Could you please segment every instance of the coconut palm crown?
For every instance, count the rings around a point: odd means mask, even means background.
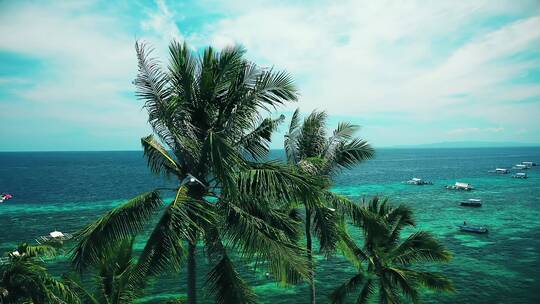
[[[314,199],[304,199],[299,202],[305,206],[305,228],[307,257],[313,270],[314,266],[312,260],[312,232],[318,238],[321,251],[327,255],[333,253],[340,236],[339,229],[344,214],[349,213],[353,209],[354,205],[344,197],[330,192],[331,176],[345,169],[349,169],[374,156],[374,151],[368,142],[355,136],[359,126],[344,122],[339,123],[331,135],[327,135],[327,116],[325,112],[314,111],[301,122],[299,109],[297,109],[292,116],[288,132],[285,136],[284,144],[288,162],[298,168],[299,171],[315,175],[328,182],[319,189]],[[312,278],[310,285],[310,303],[316,303],[315,284]]]
[[[404,228],[411,227],[415,225],[411,209],[405,205],[394,207],[390,205],[388,199],[380,199],[376,197],[368,201],[364,200],[361,209],[355,214],[354,221],[363,233],[363,246],[357,246],[351,237],[345,236],[342,240],[341,247],[346,255],[357,268],[358,273],[334,290],[330,297],[332,303],[345,303],[347,296],[354,293],[356,298],[355,303],[366,303],[378,296],[377,303],[400,303],[404,302],[420,303],[420,288],[426,288],[438,291],[454,291],[451,281],[440,272],[421,271],[419,266],[410,267],[415,264],[425,262],[448,262],[452,257],[450,252],[428,232],[420,231],[413,233],[402,240],[401,233]]]
[[[182,265],[187,264],[187,303],[197,303],[196,266],[197,243],[203,244],[213,269],[206,276],[206,287],[215,297],[217,303],[254,303],[255,295],[236,270],[232,253],[242,258],[255,261],[255,268],[266,267],[273,277],[283,283],[295,283],[309,278],[311,274],[302,250],[296,243],[300,233],[298,216],[284,203],[319,187],[316,179],[302,174],[283,164],[263,161],[267,154],[272,133],[284,118],[263,118],[262,114],[297,98],[296,88],[287,73],[259,67],[243,58],[245,51],[241,46],[229,47],[218,52],[210,46],[198,53],[184,43],[172,42],[169,48],[170,62],[165,70],[151,54],[151,50],[143,43],[137,43],[138,74],[134,82],[138,96],[148,111],[148,120],[155,133],[141,139],[150,170],[156,174],[165,176],[175,183],[176,187],[147,192],[116,208],[82,230],[72,256],[74,266],[80,271],[100,263],[111,244],[140,234],[149,222],[156,223],[137,262],[137,272],[144,276],[158,275],[169,270],[178,271]],[[171,191],[173,197],[166,204],[161,193]]]

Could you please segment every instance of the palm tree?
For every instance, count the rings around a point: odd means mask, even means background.
[[[285,136],[285,149],[288,162],[297,167],[300,172],[310,173],[322,177],[330,177],[343,169],[349,169],[374,156],[374,150],[366,141],[354,136],[359,127],[346,122],[341,122],[333,132],[331,136],[327,136],[326,125],[327,116],[325,112],[314,111],[300,124],[299,109],[297,109],[292,116],[288,132]],[[345,198],[332,193],[329,190],[331,183],[329,181],[319,189],[319,195],[312,200],[305,198],[301,201],[305,209],[305,229],[307,258],[314,273],[314,268],[312,257],[312,232],[318,237],[320,244],[320,250],[330,255],[335,249],[339,236],[340,212],[334,212],[336,208],[340,209],[345,206],[351,207],[351,203]],[[313,276],[310,281],[310,303],[316,303],[315,284]]]
[[[163,70],[158,61],[150,56],[151,51],[142,43],[136,43],[139,71],[134,82],[137,92],[149,114],[149,122],[156,136],[150,135],[141,140],[150,171],[174,181],[176,186],[169,189],[164,188],[145,193],[116,208],[82,230],[78,235],[78,243],[73,252],[72,258],[75,268],[80,271],[100,263],[109,247],[120,240],[129,239],[143,231],[146,224],[161,210],[161,216],[155,225],[140,256],[138,273],[145,276],[158,275],[170,269],[177,271],[187,262],[187,303],[197,303],[196,264],[197,242],[203,243],[213,266],[206,279],[208,290],[214,294],[217,303],[254,303],[255,295],[236,271],[231,252],[255,261],[256,267],[264,266],[282,283],[296,283],[311,276],[302,248],[295,244],[300,234],[300,221],[285,203],[304,193],[312,193],[318,186],[317,179],[296,172],[285,165],[275,162],[262,162],[269,150],[268,145],[273,131],[284,118],[263,118],[261,114],[287,102],[296,100],[296,89],[287,73],[261,68],[243,58],[245,51],[242,47],[225,48],[220,53],[209,47],[200,53],[193,52],[186,44],[172,42],[169,48],[170,62],[167,70]],[[168,204],[164,204],[160,191],[171,191],[174,197]]]
[[[49,258],[54,257],[57,253],[57,247],[48,244],[40,245],[30,245],[23,243],[14,251],[7,254],[6,260],[0,263],[0,303],[4,304],[13,303],[33,303],[37,304],[44,303],[80,303],[76,294],[67,286],[61,281],[56,279],[48,273],[42,258]]]
[[[401,239],[401,231],[407,227],[416,226],[411,209],[404,205],[394,207],[390,205],[388,199],[381,200],[376,196],[368,202],[364,201],[361,209],[354,215],[354,221],[363,233],[364,242],[362,247],[358,247],[350,237],[346,236],[342,239],[344,252],[357,268],[358,273],[337,288],[330,296],[332,303],[343,303],[348,294],[360,289],[356,303],[366,303],[378,293],[379,303],[402,303],[402,296],[415,303],[419,303],[420,297],[419,287],[423,287],[440,291],[454,291],[452,282],[442,274],[437,272],[421,271],[417,266],[410,268],[413,264],[421,262],[448,262],[451,258],[451,253],[428,232],[420,231],[411,234],[405,239]]]
[[[95,286],[91,290],[83,283],[80,276],[75,272],[71,272],[64,275],[64,280],[68,286],[79,294],[79,297],[84,304],[124,304],[131,303],[144,294],[142,293],[147,278],[138,273],[142,266],[133,258],[133,247],[134,239],[126,239],[109,248],[108,252],[104,255],[104,259],[97,264],[93,272]]]

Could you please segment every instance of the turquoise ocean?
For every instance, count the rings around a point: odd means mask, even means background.
[[[414,209],[418,224],[416,228],[432,232],[454,253],[454,259],[446,265],[424,265],[430,269],[442,271],[454,281],[457,291],[452,294],[424,293],[424,303],[540,303],[540,166],[527,170],[528,179],[512,179],[511,174],[497,175],[487,172],[497,167],[508,168],[522,161],[540,162],[540,147],[520,148],[414,149],[378,149],[376,158],[337,176],[333,190],[357,200],[375,195],[387,196],[395,203],[406,203]],[[169,183],[150,174],[141,152],[40,152],[0,153],[0,192],[11,193],[15,198],[0,204],[0,252],[11,250],[20,242],[29,242],[56,229],[65,232],[74,232],[115,206],[138,194],[160,186],[165,186]],[[307,285],[282,288],[266,278],[263,269],[254,270],[248,262],[236,260],[242,275],[254,287],[259,303],[308,303]],[[317,281],[319,303],[325,303],[331,290],[349,278],[354,270],[348,262],[338,255],[327,259],[318,257]],[[170,274],[154,282],[143,300],[150,303],[161,303],[164,298],[185,294],[185,274]],[[465,234],[458,231],[457,225],[464,222],[486,226],[490,230],[488,235]],[[203,303],[212,303],[210,296],[203,294],[204,274],[209,268],[200,249],[200,297]],[[473,184],[477,189],[468,193],[447,190],[442,187],[459,181]],[[459,200],[479,197],[485,204],[480,208],[465,208],[458,205]],[[413,186],[402,183],[413,177],[418,177],[435,182],[430,186]],[[49,265],[56,274],[67,270],[67,260],[61,258]],[[284,151],[272,151],[271,158],[281,158]],[[135,246],[142,248],[143,244],[140,240]]]

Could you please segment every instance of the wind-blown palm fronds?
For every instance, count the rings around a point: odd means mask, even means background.
[[[411,210],[406,205],[391,206],[387,198],[382,200],[376,197],[368,201],[364,200],[360,211],[356,213],[355,222],[364,234],[364,241],[363,246],[357,246],[349,236],[342,239],[341,247],[346,255],[358,269],[358,274],[334,290],[330,297],[332,303],[343,303],[349,294],[360,291],[357,295],[356,303],[366,303],[378,293],[380,303],[401,303],[403,297],[414,303],[418,303],[420,299],[420,287],[441,291],[453,291],[453,286],[450,280],[441,273],[421,271],[418,267],[410,268],[413,264],[421,262],[448,262],[452,256],[436,238],[429,233],[421,231],[412,234],[402,241],[400,234],[403,228],[416,225]]]
[[[314,111],[301,122],[299,108],[293,114],[289,127],[288,132],[285,136],[284,145],[288,162],[306,175],[317,176],[322,182],[316,192],[300,200],[305,209],[305,231],[307,242],[306,246],[307,256],[314,273],[314,265],[312,261],[312,233],[318,238],[321,252],[328,255],[334,252],[340,239],[343,235],[343,216],[353,214],[357,208],[346,198],[330,192],[331,176],[343,169],[348,169],[374,156],[374,151],[366,141],[353,137],[360,127],[346,122],[339,123],[337,129],[328,137],[326,124],[327,114],[323,112]],[[313,279],[310,283],[310,299],[312,304],[316,303],[315,294],[315,283]]]
[[[50,275],[41,259],[55,256],[57,249],[55,246],[47,245],[36,245],[20,244],[15,251],[7,253],[8,261],[0,265],[0,303],[56,303],[60,304],[69,303],[81,303],[76,293],[69,288],[66,284]]]
[[[154,174],[166,176],[177,183],[175,187],[161,191],[172,191],[175,198],[171,201],[163,203],[157,191],[146,193],[118,207],[84,229],[77,235],[78,243],[73,252],[73,263],[79,271],[98,265],[112,244],[139,235],[147,223],[156,223],[134,268],[141,277],[154,276],[169,270],[176,271],[187,262],[188,303],[196,303],[197,243],[203,242],[207,250],[213,250],[213,270],[207,277],[207,286],[219,302],[252,303],[254,297],[236,271],[233,261],[234,256],[255,260],[258,267],[267,267],[277,280],[290,283],[311,277],[303,252],[296,244],[300,223],[284,202],[292,199],[296,200],[308,193],[315,193],[318,188],[315,178],[307,177],[293,167],[262,161],[268,153],[271,135],[283,118],[263,118],[264,113],[297,98],[296,89],[288,73],[261,68],[244,59],[245,50],[241,47],[231,47],[218,51],[210,47],[199,53],[192,51],[186,43],[171,42],[169,49],[170,60],[166,69],[152,56],[151,51],[144,43],[136,43],[139,71],[134,83],[137,88],[137,95],[148,112],[148,120],[156,136],[150,135],[141,140],[149,168]],[[230,271],[225,275],[222,270]]]

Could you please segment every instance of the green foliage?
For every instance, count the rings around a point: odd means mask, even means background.
[[[73,264],[76,270],[81,271],[88,267],[101,262],[105,257],[106,253],[116,242],[132,238],[143,230],[145,224],[149,221],[151,217],[162,204],[158,191],[154,191],[143,194],[112,210],[95,222],[88,225],[81,230],[75,237],[80,240],[72,251],[72,258]]]
[[[42,259],[55,256],[58,248],[49,245],[35,245],[22,244],[14,251],[6,254],[8,260],[0,265],[0,303],[67,303],[81,303],[76,293],[61,281],[56,279],[48,273]]]
[[[366,303],[378,293],[380,303],[401,303],[403,297],[416,304],[420,301],[420,287],[441,291],[453,291],[452,282],[441,273],[419,271],[418,267],[410,268],[413,264],[421,262],[448,262],[452,257],[442,244],[429,233],[421,231],[412,234],[402,241],[400,232],[406,227],[414,226],[415,223],[411,209],[404,205],[392,206],[387,199],[381,200],[377,196],[369,201],[364,200],[362,205],[353,215],[353,222],[362,230],[364,237],[363,247],[357,246],[347,234],[341,240],[340,247],[344,253],[358,269],[358,274],[334,290],[330,297],[332,303],[343,303],[348,295],[360,289],[356,303]]]
[[[195,250],[185,251],[186,242],[191,249],[198,241],[203,241],[214,269],[207,277],[207,286],[219,302],[253,303],[254,296],[236,272],[228,252],[252,260],[260,267],[265,267],[281,282],[295,282],[311,277],[303,251],[296,245],[299,235],[299,220],[285,202],[310,195],[320,188],[315,177],[307,176],[293,167],[271,162],[262,162],[268,152],[271,136],[283,119],[263,117],[265,113],[297,98],[297,91],[288,73],[261,68],[243,58],[245,51],[242,47],[225,48],[219,52],[210,47],[198,54],[185,43],[171,42],[169,49],[169,63],[165,69],[152,55],[152,50],[142,43],[136,44],[139,71],[134,83],[137,89],[137,95],[148,112],[148,120],[155,134],[142,138],[141,143],[151,172],[168,177],[176,182],[175,197],[171,202],[163,203],[157,191],[146,193],[113,210],[85,228],[76,236],[78,243],[72,253],[73,264],[79,271],[96,266],[106,258],[108,249],[117,243],[141,234],[146,224],[152,221],[155,225],[136,264],[131,267],[136,270],[130,278],[139,288],[144,288],[144,279],[172,271],[178,271],[186,261],[194,265]],[[193,282],[193,275],[188,268],[188,282]],[[187,293],[194,295],[194,289]]]
[[[346,198],[335,194],[330,191],[331,181],[331,175],[343,169],[348,169],[374,156],[374,151],[368,143],[354,136],[359,127],[346,122],[339,123],[337,129],[333,131],[332,136],[327,136],[327,128],[326,124],[327,116],[325,112],[314,111],[301,122],[299,108],[293,114],[289,127],[288,132],[285,136],[284,145],[288,162],[295,167],[297,171],[308,177],[319,179],[318,188],[308,196],[296,200],[303,205],[306,211],[305,221],[306,241],[306,249],[311,271],[314,272],[314,263],[312,263],[312,243],[311,238],[312,234],[318,238],[321,252],[327,256],[332,254],[347,235],[343,222],[345,216],[352,216],[356,209],[353,203]],[[314,281],[311,279],[311,303],[315,303],[314,295],[315,291]]]

